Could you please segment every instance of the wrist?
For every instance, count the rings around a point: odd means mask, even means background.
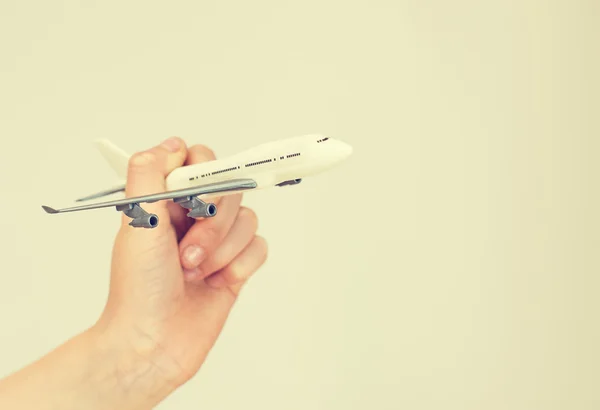
[[[4,379],[0,384],[0,408],[79,409],[99,410],[118,409],[124,410],[153,408],[177,387],[166,378],[160,360],[141,356],[125,345],[113,342],[112,337],[99,326],[95,326],[74,337],[37,361]]]
[[[180,383],[172,377],[173,373],[170,364],[165,361],[157,348],[149,343],[145,344],[138,339],[129,338],[111,329],[97,324],[82,335],[88,350],[90,359],[90,366],[94,368],[94,382],[105,386],[110,389],[112,395],[117,398],[116,408],[152,408],[166,397],[178,387]]]

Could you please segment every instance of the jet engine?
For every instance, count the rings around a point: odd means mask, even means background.
[[[302,180],[303,179],[299,178],[297,179],[296,179],[284,181],[278,184],[275,185],[281,187],[283,186],[290,185],[296,185],[302,182]]]
[[[135,227],[150,228],[154,228],[158,226],[158,216],[154,214],[148,214],[137,218],[135,218],[131,221],[129,225]]]
[[[216,215],[217,209],[216,205],[213,203],[207,203],[203,202],[190,210],[186,216],[194,218],[203,217],[212,217]]]
[[[190,210],[187,214],[188,217],[195,218],[203,217],[205,218],[210,217],[214,217],[217,212],[217,206],[213,203],[207,203],[203,201],[196,197],[189,197],[178,198],[174,198],[174,202],[179,204],[182,207]]]
[[[138,228],[147,228],[152,229],[157,227],[159,222],[159,217],[155,214],[151,214],[147,212],[138,205],[140,204],[125,204],[116,206],[117,211],[121,211],[128,217],[132,218],[132,220],[129,224],[130,226]]]

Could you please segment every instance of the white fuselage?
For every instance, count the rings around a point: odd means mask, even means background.
[[[334,166],[348,157],[352,152],[352,147],[341,141],[326,137],[322,135],[307,135],[274,142],[266,143],[226,158],[177,168],[166,177],[167,190],[172,190],[186,188],[234,179],[244,178],[253,179],[257,185],[257,189],[268,188],[287,181],[295,180],[319,173]],[[238,192],[231,191],[226,193],[215,194],[214,196],[221,196]]]

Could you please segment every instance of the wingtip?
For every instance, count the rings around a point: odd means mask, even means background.
[[[47,206],[43,206],[41,207],[45,210],[44,211],[50,214],[55,214],[59,212],[59,211],[53,208]]]

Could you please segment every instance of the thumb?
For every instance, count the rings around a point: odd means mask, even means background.
[[[153,194],[164,192],[166,189],[165,179],[173,170],[183,165],[187,155],[187,149],[183,140],[177,137],[171,137],[159,145],[148,150],[136,153],[129,159],[125,192],[127,198]],[[159,219],[159,226],[170,227],[170,218],[166,200],[162,200],[154,203],[144,203],[139,205],[149,213],[153,213],[157,215]],[[132,219],[123,214],[123,224],[128,225]]]

